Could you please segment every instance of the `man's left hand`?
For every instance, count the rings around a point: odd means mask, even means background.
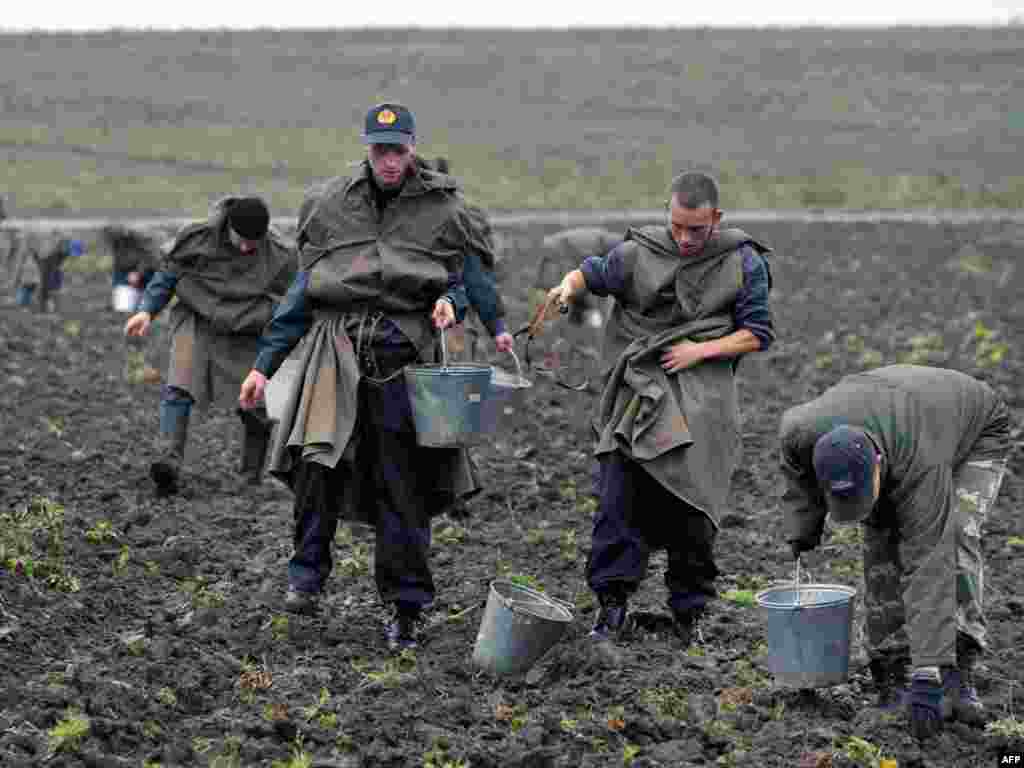
[[[661,364],[666,373],[673,374],[692,367],[703,361],[704,357],[702,345],[698,343],[683,341],[668,348],[662,355]]]
[[[514,347],[514,341],[513,337],[510,333],[506,332],[495,337],[495,346],[497,351],[501,353],[510,353]]]
[[[436,328],[443,329],[447,329],[455,324],[455,316],[454,309],[450,301],[444,298],[438,300],[435,304],[432,316],[432,320]]]

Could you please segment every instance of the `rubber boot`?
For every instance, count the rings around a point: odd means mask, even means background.
[[[272,427],[265,410],[247,411],[239,409],[238,413],[243,425],[243,434],[241,458],[238,471],[241,477],[242,486],[261,486],[264,466],[266,459]]]
[[[869,667],[877,692],[876,707],[884,711],[897,711],[906,705],[907,695],[907,683],[906,678],[910,660],[907,654],[883,654],[870,660]]]
[[[157,457],[151,465],[150,474],[159,491],[163,493],[173,493],[178,491],[181,465],[183,460],[189,420],[192,403],[191,399],[181,399],[171,400],[165,399],[160,402],[160,432],[157,442]]]
[[[619,592],[605,592],[598,594],[600,608],[593,627],[589,634],[590,639],[596,641],[616,640],[625,630],[628,611],[627,597]]]
[[[697,606],[681,610],[673,610],[673,629],[682,646],[687,649],[695,640],[701,641],[702,637],[699,625],[705,614],[705,606]]]
[[[975,640],[962,633],[957,634],[957,667],[943,669],[944,702],[946,709],[944,713],[946,719],[953,719],[969,725],[983,726],[988,720],[985,709],[977,693],[975,682],[975,669],[982,650]]]

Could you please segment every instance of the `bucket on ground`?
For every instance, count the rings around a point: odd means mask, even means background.
[[[442,364],[409,365],[403,369],[419,446],[429,447],[455,447],[473,444],[482,438],[481,421],[484,400],[490,395],[491,365],[472,363],[449,363],[444,330],[441,333],[443,358]]]
[[[845,683],[848,678],[855,589],[843,585],[827,584],[805,584],[800,586],[777,586],[760,591],[755,598],[767,618],[768,667],[777,682],[784,685],[803,688],[821,687]]]
[[[483,670],[499,675],[513,675],[525,673],[561,638],[574,618],[570,605],[540,592],[505,580],[497,580],[491,583],[487,602],[476,640],[472,659],[474,664]]]
[[[516,371],[513,373],[496,366],[493,368],[490,384],[490,396],[484,399],[481,421],[481,430],[486,433],[494,433],[505,420],[521,411],[526,394],[532,386],[532,382],[523,376],[521,363],[514,351],[510,351],[516,365]]]
[[[134,286],[128,285],[118,285],[113,287],[113,292],[112,301],[114,310],[118,312],[129,313],[135,312],[142,298],[142,291]]]

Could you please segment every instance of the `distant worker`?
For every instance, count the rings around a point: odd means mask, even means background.
[[[55,233],[46,236],[33,232],[27,232],[18,238],[14,282],[17,305],[30,307],[35,301],[38,312],[57,311],[57,297],[64,284],[63,264],[68,257],[81,255],[85,250],[81,240],[62,237]]]
[[[17,305],[27,307],[32,305],[41,277],[39,262],[40,241],[36,233],[25,231],[12,238],[15,265],[13,283]]]
[[[579,227],[560,231],[545,237],[542,242],[537,271],[533,301],[533,310],[546,299],[546,288],[560,280],[562,275],[581,264],[585,258],[592,256],[603,257],[623,241],[622,236],[600,227]],[[577,327],[586,323],[592,327],[600,327],[602,321],[596,300],[589,292],[573,297],[569,305],[568,321]]]
[[[469,218],[480,232],[480,238],[491,246],[487,252],[470,249],[466,251],[463,279],[470,308],[493,339],[497,352],[506,353],[513,349],[514,339],[505,326],[505,306],[497,287],[495,239],[488,215],[482,208],[466,202],[465,207]],[[440,173],[449,175],[451,165],[445,157],[437,157],[433,167]],[[467,329],[472,328],[469,314],[462,325]],[[477,334],[475,329],[469,332],[474,348]]]
[[[171,353],[160,403],[159,436],[150,474],[160,494],[178,491],[192,405],[203,407],[217,401],[232,402],[257,353],[259,336],[294,277],[296,264],[294,249],[271,227],[268,206],[258,197],[230,197],[217,204],[207,221],[188,226],[177,236],[145,291],[139,311],[125,323],[126,336],[145,336],[153,319],[176,294],[178,300],[171,312]],[[236,410],[243,424],[240,489],[260,485],[272,425],[262,401],[250,410]]]
[[[85,243],[80,239],[61,236],[58,232],[52,232],[49,237],[44,239],[38,262],[40,270],[39,295],[39,311],[52,312],[59,312],[59,297],[64,287],[65,275],[63,267],[68,258],[76,258],[85,253]]]
[[[974,675],[977,658],[990,647],[983,605],[984,582],[983,527],[1002,483],[1012,443],[1008,408],[993,388],[959,371],[916,365],[892,365],[845,377],[818,397],[784,412],[780,426],[781,467],[788,484],[783,500],[784,525],[794,558],[820,544],[826,518],[835,524],[864,524],[865,640],[881,707],[888,709],[909,703],[911,731],[923,739],[941,730],[944,717],[978,725],[984,721],[984,710],[975,687]],[[912,665],[910,695],[904,688],[908,665]]]
[[[112,225],[103,226],[100,235],[112,257],[112,282],[115,293],[119,287],[128,286],[138,291],[138,300],[136,305],[125,311],[134,311],[141,300],[141,295],[157,271],[161,257],[158,241],[151,235],[123,225]]]

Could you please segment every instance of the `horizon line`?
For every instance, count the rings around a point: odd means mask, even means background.
[[[1024,13],[1004,18],[993,18],[989,20],[922,20],[835,22],[808,21],[804,22],[728,22],[679,24],[675,23],[658,24],[640,23],[611,24],[519,25],[481,24],[427,25],[412,24],[406,25],[376,24],[309,26],[278,26],[270,25],[238,26],[216,25],[207,26],[127,25],[72,25],[65,27],[32,26],[16,27],[0,23],[0,35],[49,33],[166,32],[230,32],[391,31],[439,32],[462,31],[491,31],[514,32],[549,31],[555,32],[632,30],[640,31],[705,30],[726,29],[734,31],[787,30],[850,30],[973,29],[1014,28],[1024,26]]]

